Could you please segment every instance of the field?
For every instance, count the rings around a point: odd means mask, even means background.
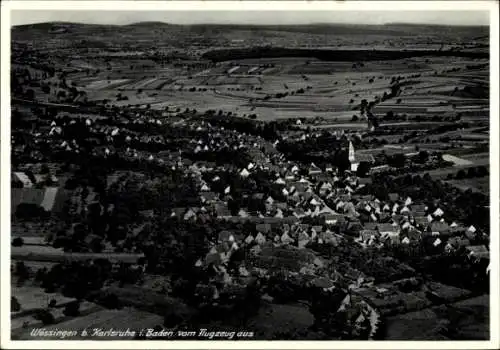
[[[487,69],[471,72],[465,68],[472,63],[479,64],[484,61],[457,58],[451,68],[443,59],[422,57],[389,62],[373,61],[354,67],[352,62],[326,62],[311,58],[286,58],[246,59],[220,64],[214,67],[197,69],[171,68],[152,64],[139,75],[136,71],[121,67],[119,77],[114,68],[91,77],[74,74],[73,81],[85,90],[91,100],[108,99],[110,104],[121,106],[149,104],[153,109],[162,109],[167,106],[175,108],[194,108],[200,111],[211,109],[236,112],[240,116],[256,114],[259,119],[266,120],[293,118],[319,117],[337,122],[351,121],[353,114],[359,114],[357,107],[363,99],[370,100],[390,92],[391,78],[403,77],[404,85],[400,96],[378,103],[372,111],[377,115],[382,116],[389,112],[424,118],[436,115],[451,115],[457,112],[463,113],[465,119],[470,112],[474,119],[487,120],[489,112],[488,99],[459,96],[459,92],[470,83],[471,76],[487,78]],[[447,73],[452,68],[459,68],[459,72]],[[118,93],[126,98],[117,100]],[[363,128],[366,122],[356,122]]]
[[[84,261],[90,259],[96,259],[103,258],[108,259],[111,261],[125,261],[131,263],[136,263],[139,258],[143,256],[142,254],[114,253],[65,253],[62,248],[54,248],[50,246],[34,245],[24,245],[20,247],[11,247],[11,255],[13,260],[33,261],[40,262],[51,262],[74,261]]]
[[[21,306],[21,312],[22,314],[36,310],[46,308],[48,305],[49,301],[53,299],[56,300],[56,305],[61,307],[75,299],[64,297],[63,295],[56,293],[46,293],[38,287],[24,286],[20,287],[12,286],[11,290],[11,294],[17,298]]]
[[[390,317],[386,320],[386,340],[446,340],[450,339],[459,340],[484,340],[489,338],[488,332],[489,326],[489,295],[482,296],[468,299],[449,305],[429,308],[401,315]]]
[[[272,336],[281,333],[285,334],[289,333],[293,334],[298,331],[305,330],[314,323],[314,317],[304,305],[283,305],[273,304],[262,307],[258,315],[249,322],[248,329],[255,329],[257,339],[272,339]]]

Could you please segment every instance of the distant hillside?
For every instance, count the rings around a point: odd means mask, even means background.
[[[65,22],[51,22],[14,26],[12,28],[12,33],[15,34],[19,32],[36,31],[49,31],[55,27],[64,27],[70,32],[76,31],[78,32],[106,30],[104,31],[116,30],[123,31],[123,30],[150,29],[184,28],[190,31],[208,32],[212,30],[215,31],[247,31],[268,31],[295,32],[317,34],[336,34],[343,35],[347,34],[356,35],[406,35],[409,33],[416,35],[424,33],[474,33],[475,36],[481,36],[488,35],[489,31],[487,26],[477,26],[473,27],[463,26],[447,26],[393,23],[384,25],[346,24],[326,24],[320,23],[316,24],[286,25],[258,25],[236,24],[208,24],[180,25],[156,21],[154,22],[139,22],[126,25],[110,25],[88,24]]]
[[[390,51],[384,50],[350,50],[310,49],[295,49],[276,47],[253,47],[251,48],[219,49],[206,52],[201,56],[205,59],[215,62],[220,62],[234,60],[262,58],[295,57],[308,57],[315,58],[326,61],[345,61],[349,62],[364,61],[394,60],[405,59],[413,57],[462,57],[482,59],[488,58],[490,54],[483,52],[440,51],[434,50],[394,50]]]

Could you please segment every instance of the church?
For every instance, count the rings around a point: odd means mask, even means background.
[[[371,166],[374,162],[374,159],[372,155],[359,153],[357,155],[354,146],[351,140],[350,142],[349,140],[348,158],[350,166],[350,170],[353,172],[356,172],[361,163],[367,163]]]

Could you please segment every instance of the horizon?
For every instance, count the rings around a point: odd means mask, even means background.
[[[436,10],[430,11],[306,11],[275,10],[271,11],[256,10],[252,11],[233,11],[229,10],[217,11],[182,10],[164,11],[134,11],[126,10],[120,11],[98,10],[11,10],[11,27],[19,26],[61,22],[94,25],[110,25],[123,26],[146,22],[158,22],[174,25],[244,25],[265,26],[274,25],[278,26],[293,25],[387,25],[393,24],[408,25],[427,25],[450,26],[489,26],[489,11],[483,11]],[[108,13],[103,17],[103,11]],[[280,15],[276,16],[277,11]]]
[[[215,22],[209,23],[204,22],[196,23],[188,23],[184,24],[160,21],[142,21],[123,24],[114,24],[96,23],[69,21],[46,21],[44,22],[36,22],[23,24],[13,25],[10,27],[33,26],[47,24],[76,25],[110,26],[115,26],[119,27],[124,26],[130,26],[151,23],[155,23],[176,26],[218,26],[216,25],[225,26],[268,27],[293,26],[312,26],[316,25],[337,26],[388,26],[392,25],[413,26],[425,26],[448,27],[489,27],[489,24],[442,24],[410,22],[389,22],[377,24],[375,23],[366,24],[330,22],[332,23],[318,22],[302,23],[294,24],[290,23],[278,24],[266,24],[230,23],[219,23]]]

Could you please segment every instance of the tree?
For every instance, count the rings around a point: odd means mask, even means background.
[[[17,238],[14,238],[12,242],[12,246],[17,247],[23,246],[24,242],[23,238],[19,237],[15,237]]]
[[[18,276],[21,279],[27,279],[29,276],[29,270],[24,263],[25,262],[20,261],[17,261],[15,265],[14,271],[14,275]]]
[[[55,299],[51,299],[49,302],[48,306],[49,308],[53,308],[56,307],[57,303],[57,300]]]
[[[53,324],[55,321],[55,319],[53,315],[47,310],[40,310],[39,312],[38,310],[34,316],[35,319],[39,320],[45,325]]]
[[[484,166],[479,166],[477,169],[476,175],[479,177],[483,177],[488,175],[488,169]]]
[[[108,293],[100,299],[100,303],[105,307],[109,309],[118,309],[121,307],[121,303],[117,295],[113,293]]]
[[[469,178],[473,178],[477,176],[476,168],[472,167],[468,169],[467,173],[467,177]]]
[[[60,90],[57,94],[57,97],[61,99],[65,98],[66,96],[66,92],[64,90]]]
[[[462,169],[458,171],[456,175],[456,179],[464,179],[466,176],[466,174],[464,170]]]
[[[95,237],[91,240],[89,249],[90,248],[92,252],[99,253],[104,249],[104,246],[102,242],[102,238],[98,237]]]
[[[367,175],[370,170],[370,164],[367,162],[361,162],[358,167],[357,170],[357,176],[359,177],[363,177]]]
[[[16,297],[12,296],[11,299],[11,312],[17,312],[21,310],[21,306]]]
[[[77,301],[74,301],[69,303],[64,307],[63,314],[67,316],[71,316],[75,317],[79,315],[80,313],[80,309],[79,311],[80,305],[81,304]]]
[[[428,160],[429,156],[428,152],[424,150],[423,150],[419,152],[418,157],[419,163],[424,163]]]
[[[28,89],[25,94],[26,98],[30,100],[34,100],[35,96],[35,94],[33,90],[32,89]]]
[[[404,167],[406,159],[406,157],[404,154],[400,153],[396,154],[391,158],[392,162],[391,160],[392,165],[399,168]]]

